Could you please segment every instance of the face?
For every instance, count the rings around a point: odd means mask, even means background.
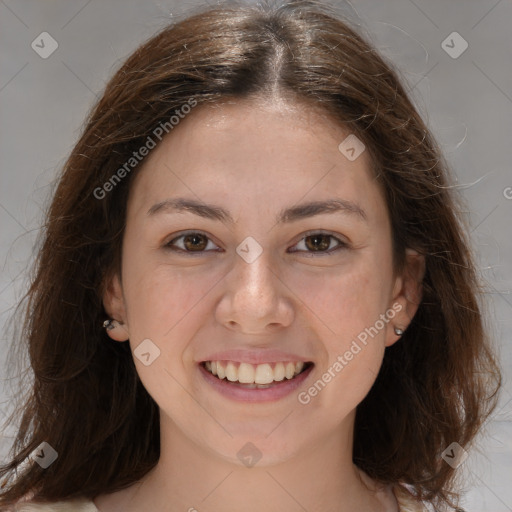
[[[414,280],[407,277],[417,265],[413,251],[407,251],[409,271],[397,276],[393,272],[391,227],[384,197],[370,170],[368,151],[351,161],[337,147],[351,133],[300,105],[239,103],[195,108],[148,157],[132,185],[127,207],[127,223],[123,242],[122,275],[114,277],[104,298],[106,311],[125,325],[108,333],[119,342],[129,339],[136,367],[144,386],[160,408],[163,429],[191,441],[204,452],[241,465],[240,448],[250,441],[263,456],[260,465],[286,460],[350,431],[356,408],[376,380],[386,347],[399,340],[393,327],[406,328],[416,309],[407,299],[414,295]],[[310,204],[337,200],[330,209]],[[216,377],[206,367],[218,371]]]

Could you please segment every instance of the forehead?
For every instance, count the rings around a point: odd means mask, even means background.
[[[302,104],[234,102],[217,105],[197,107],[180,122],[146,158],[131,188],[129,210],[139,211],[143,208],[147,211],[154,203],[173,196],[186,194],[207,202],[214,197],[216,201],[237,202],[240,208],[252,206],[270,208],[274,205],[278,208],[303,199],[314,200],[340,195],[345,199],[361,202],[376,215],[383,215],[383,197],[372,172],[368,152],[364,151],[352,162],[338,147],[352,133],[321,112]]]

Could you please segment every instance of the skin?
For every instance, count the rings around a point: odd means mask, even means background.
[[[391,227],[384,197],[372,174],[367,150],[351,162],[337,148],[350,132],[305,105],[277,100],[266,102],[232,102],[209,107],[196,107],[147,158],[130,191],[124,240],[121,276],[113,276],[103,301],[107,312],[122,324],[107,333],[114,341],[129,342],[133,351],[147,337],[160,349],[160,355],[149,367],[134,359],[142,383],[161,409],[161,457],[157,466],[139,482],[122,491],[94,498],[100,512],[151,510],[172,511],[334,511],[371,510],[375,512],[398,510],[393,494],[384,492],[352,463],[353,432],[356,406],[365,398],[376,379],[386,348],[398,340],[393,327],[407,328],[420,302],[424,259],[408,249],[406,269],[398,276],[393,271]],[[394,305],[402,308],[307,406],[299,403],[296,392],[271,403],[240,403],[222,396],[201,378],[197,363],[215,350],[276,348],[297,354],[316,364],[300,391],[307,390],[347,350],[354,339]],[[348,213],[324,214],[277,226],[274,219],[280,210],[304,202],[338,197],[358,204],[366,213],[367,221]],[[157,202],[179,195],[227,208],[236,222],[231,226],[184,211],[147,216],[148,209]],[[187,230],[196,230],[207,236],[201,253],[183,254],[164,247]],[[306,243],[307,230],[330,232],[348,246],[330,254]],[[262,254],[250,265],[236,253],[237,246],[250,235],[264,248]],[[263,454],[254,468],[245,467],[236,454],[249,441]],[[180,238],[174,242],[178,248],[195,251]],[[339,245],[335,238],[326,238],[329,250]]]

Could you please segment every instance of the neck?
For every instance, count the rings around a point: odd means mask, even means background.
[[[238,459],[232,460],[202,446],[188,438],[167,416],[161,414],[161,456],[157,465],[138,483],[123,491],[97,498],[95,502],[102,512],[153,510],[168,512],[179,510],[191,512],[213,511],[232,512],[243,510],[247,512],[273,511],[286,512],[347,512],[357,509],[383,511],[382,495],[373,493],[372,482],[352,464],[353,423],[353,414],[340,429],[323,438],[321,442],[313,442],[285,460],[274,460],[270,463],[263,464],[265,451],[271,449],[270,435],[254,441],[254,445],[262,447],[262,459],[251,467],[246,467]],[[239,442],[229,439],[233,446],[244,446],[247,441],[243,439]]]

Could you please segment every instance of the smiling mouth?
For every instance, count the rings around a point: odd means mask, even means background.
[[[225,380],[231,384],[249,389],[265,389],[293,379],[311,367],[315,363],[309,362],[296,362],[292,361],[286,362],[267,363],[255,365],[248,363],[242,363],[231,361],[205,361],[199,364],[207,371],[221,380]]]

